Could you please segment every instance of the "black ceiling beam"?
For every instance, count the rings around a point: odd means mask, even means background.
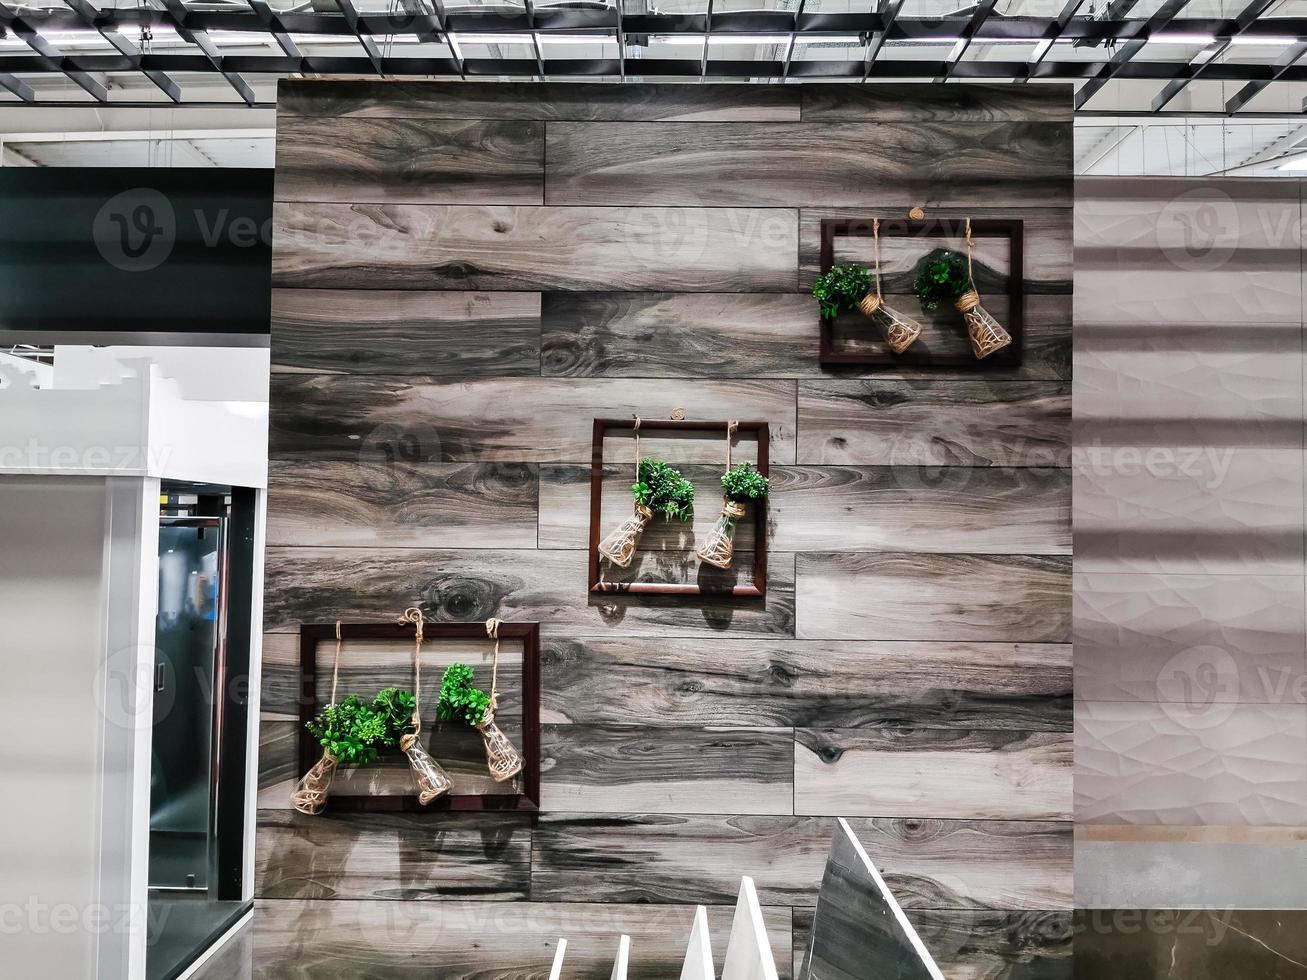
[[[962,60],[973,39],[993,11],[996,0],[979,0],[976,9],[973,13],[971,18],[959,34],[959,39],[949,57],[949,68],[943,73],[935,78],[937,82],[944,82],[953,72],[954,66]]]
[[[0,73],[0,86],[6,89],[22,101],[28,103],[34,102],[35,96],[30,86],[8,73]]]
[[[1097,20],[1125,20],[1139,0],[1114,0],[1106,9],[1101,18],[1093,18]],[[1080,47],[1096,43],[1082,39],[1076,41],[1074,46]]]
[[[9,29],[15,34],[32,50],[45,71],[63,74],[89,94],[98,102],[108,102],[107,88],[101,83],[82,71],[74,69],[66,70],[61,67],[62,53],[41,35],[24,17],[20,16],[5,3],[0,2],[0,11],[3,11]]]
[[[362,30],[361,20],[352,0],[336,0],[342,16],[349,29],[348,33],[352,34],[357,37],[372,67],[374,73],[379,75],[383,74],[381,66],[382,58],[381,53],[369,31]]]
[[[1225,112],[1229,115],[1234,115],[1258,94],[1273,82],[1288,76],[1297,63],[1307,52],[1307,42],[1300,41],[1285,50],[1276,61],[1269,78],[1253,80],[1247,83],[1232,97],[1225,103]]]
[[[1098,72],[1076,91],[1074,98],[1074,108],[1079,109],[1100,90],[1145,46],[1152,35],[1163,30],[1187,4],[1189,0],[1165,0],[1147,20],[1141,36],[1127,41],[1117,50],[1113,52],[1107,64],[1102,66]]]
[[[806,12],[799,18],[788,12],[713,12],[713,32],[829,34],[885,33],[888,40],[912,40],[928,36],[956,38],[971,18],[906,18],[886,12],[859,14],[827,14]],[[1136,39],[1143,31],[1146,20],[1105,20],[1020,17],[990,15],[976,31],[973,41],[1001,40],[1038,42],[1056,28],[1061,39],[1093,42]],[[275,15],[280,30],[286,33],[355,36],[440,35],[444,29],[439,15],[358,15],[350,0],[341,7],[352,15],[285,13]],[[116,31],[145,24],[185,28],[191,31],[215,30],[269,33],[267,23],[253,12],[186,11],[184,5],[166,0],[170,9],[101,9],[96,22]],[[1307,40],[1307,18],[1275,18],[1241,26],[1237,18],[1174,18],[1167,29],[1182,34],[1210,34],[1218,40],[1239,35],[1269,37],[1292,36]],[[564,33],[615,30],[618,21],[614,10],[535,9],[535,31]],[[704,15],[644,14],[623,17],[627,34],[660,34],[705,33]],[[506,17],[490,14],[449,13],[446,18],[448,31],[476,33],[527,32],[532,29],[525,15]],[[24,14],[21,19],[35,28],[76,29],[86,25],[72,10],[57,10],[40,14]],[[17,15],[0,10],[0,24],[19,19]]]
[[[106,26],[98,21],[98,11],[86,0],[65,0],[67,6],[75,12],[87,26],[98,31],[101,36],[122,55],[138,59],[143,55],[141,50],[116,29]],[[180,86],[163,71],[141,69],[143,74],[173,102],[178,104],[183,100]]]
[[[1189,83],[1203,74],[1209,66],[1229,48],[1233,37],[1241,34],[1256,22],[1256,20],[1279,0],[1253,0],[1235,17],[1236,31],[1230,37],[1222,38],[1214,42],[1215,48],[1204,61],[1196,65],[1191,64],[1192,70],[1189,75],[1170,81],[1153,101],[1151,107],[1154,112],[1159,112],[1177,96]]]
[[[1063,36],[1065,29],[1085,0],[1068,0],[1056,19],[1048,26],[1040,40],[1041,47],[1033,53],[1028,63],[1034,68],[1042,62],[1056,41]],[[1029,77],[1021,81],[1029,81]]]
[[[881,15],[882,21],[880,30],[873,35],[868,42],[863,60],[862,81],[866,82],[871,73],[880,51],[884,45],[889,34],[894,27],[898,15],[902,7],[904,0],[887,0],[883,7]]]
[[[272,10],[266,0],[245,0],[285,54],[291,57],[302,57],[302,53],[291,37],[281,26],[277,16]]]
[[[214,70],[222,74],[237,93],[247,105],[253,106],[256,100],[252,89],[237,72],[224,71],[222,67],[222,57],[214,44],[203,29],[193,30],[187,26],[188,13],[182,0],[163,0],[166,10],[173,20],[173,27],[181,38],[199,48],[206,60]],[[255,19],[253,13],[245,16]]]

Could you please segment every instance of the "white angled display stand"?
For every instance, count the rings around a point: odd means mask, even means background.
[[[696,906],[688,947],[679,980],[716,980],[711,947],[706,910],[704,906]]]
[[[777,973],[761,910],[752,878],[746,876],[742,878],[721,980],[777,980]]]
[[[0,745],[33,776],[12,787],[24,804],[0,810],[0,907],[74,910],[77,928],[50,928],[35,920],[4,937],[4,975],[72,980],[141,980],[145,976],[151,762],[161,480],[240,487],[255,491],[254,561],[261,570],[267,449],[267,400],[194,398],[147,360],[114,357],[111,350],[97,350],[81,359],[75,380],[60,377],[58,348],[53,370],[31,371],[0,362],[0,615],[5,692],[12,710],[0,715]],[[243,888],[252,896],[258,688],[250,684]],[[251,678],[259,678],[259,631],[250,640]],[[262,621],[260,579],[256,577],[250,623]]]
[[[549,980],[561,980],[563,966],[567,944],[566,938],[559,938],[557,942],[557,947],[550,971],[549,976]]]
[[[609,980],[627,980],[631,941],[629,935],[620,935],[617,955]]]

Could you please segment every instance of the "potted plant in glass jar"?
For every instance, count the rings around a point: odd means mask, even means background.
[[[842,310],[856,308],[877,324],[890,348],[896,353],[903,353],[919,338],[922,328],[916,321],[885,304],[881,291],[879,271],[874,277],[866,267],[854,264],[840,264],[818,277],[811,294],[818,300],[822,316],[829,319],[836,317]],[[877,263],[879,268],[878,225],[877,220]]]
[[[721,478],[723,490],[723,506],[721,514],[702,546],[697,551],[698,557],[705,562],[724,569],[729,567],[733,559],[734,536],[737,522],[747,514],[747,503],[765,499],[769,492],[769,480],[757,471],[751,463],[744,462],[726,472]]]
[[[656,513],[669,520],[689,521],[693,515],[694,487],[679,471],[656,459],[645,459],[639,462],[637,469],[637,482],[632,486],[635,513],[600,542],[597,549],[601,555],[617,566],[625,568],[631,565],[640,538]]]
[[[443,676],[438,711],[441,720],[461,720],[481,733],[487,756],[487,763],[492,778],[498,783],[514,777],[523,767],[522,756],[494,721],[495,697],[473,686],[473,669],[461,663],[454,663],[447,668]]]
[[[420,719],[417,698],[410,692],[391,686],[379,692],[373,703],[374,710],[383,718],[388,730],[386,745],[397,745],[407,758],[417,783],[419,803],[425,806],[450,790],[453,784],[449,774],[419,745]]]
[[[332,780],[338,763],[365,765],[376,761],[380,747],[392,742],[385,718],[356,695],[349,695],[337,704],[328,704],[305,726],[323,748],[322,757],[299,782],[292,796],[292,805],[297,811],[311,815],[319,814],[326,804]]]
[[[970,257],[942,247],[931,252],[920,262],[914,288],[924,310],[931,311],[946,302],[951,302],[963,315],[974,356],[979,360],[1012,344],[1012,337],[982,305],[974,281]],[[970,249],[970,225],[968,221],[967,240]]]

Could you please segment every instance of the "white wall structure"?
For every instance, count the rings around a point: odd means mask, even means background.
[[[0,715],[4,784],[14,801],[0,818],[0,970],[5,976],[46,977],[59,980],[141,980],[145,976],[153,681],[160,485],[164,479],[263,489],[266,485],[266,406],[252,386],[233,386],[223,399],[192,397],[147,358],[120,360],[99,350],[68,362],[66,379],[38,390],[31,373],[0,363],[0,653],[6,708]],[[258,688],[250,691],[249,777],[256,771]],[[262,568],[263,498],[258,493],[255,534],[256,568]],[[259,633],[250,638],[252,676],[259,677]],[[246,854],[245,891],[252,895],[252,854]],[[253,623],[261,614],[261,590],[255,585]],[[254,793],[248,792],[247,822],[252,823]]]

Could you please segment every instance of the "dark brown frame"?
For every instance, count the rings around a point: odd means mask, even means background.
[[[756,532],[753,575],[751,584],[737,584],[728,592],[705,592],[698,584],[678,583],[617,583],[601,581],[598,548],[602,535],[601,513],[604,463],[603,456],[604,439],[611,430],[634,430],[634,419],[594,419],[592,452],[589,549],[589,592],[594,593],[619,593],[669,595],[712,595],[761,598],[766,596],[767,564],[767,500],[752,502]],[[654,420],[641,418],[640,431],[697,431],[726,433],[728,421],[689,420]],[[764,420],[737,421],[736,433],[754,433],[758,442],[757,469],[764,476],[769,476],[769,425]]]
[[[820,321],[819,363],[822,367],[851,366],[893,368],[907,366],[919,368],[966,369],[979,372],[1019,367],[1022,361],[1025,303],[1024,274],[1024,223],[1017,219],[971,219],[972,237],[1005,238],[1009,241],[1011,267],[1008,279],[1009,314],[1005,326],[1014,341],[1009,347],[980,361],[968,354],[946,354],[914,353],[913,347],[900,355],[887,349],[873,353],[859,353],[837,350],[834,345],[832,320],[823,316]],[[961,234],[966,217],[921,220],[881,217],[880,234],[884,237],[946,237]],[[821,221],[820,263],[823,274],[834,265],[834,237],[873,237],[873,218],[851,219],[825,219]]]
[[[522,672],[522,751],[524,762],[521,794],[464,794],[444,796],[423,807],[414,795],[329,795],[327,806],[330,810],[377,812],[412,811],[498,811],[539,812],[540,802],[540,701],[539,624],[534,622],[501,622],[498,632],[502,640],[521,640],[523,647]],[[302,624],[300,638],[300,681],[298,743],[299,772],[306,772],[321,756],[321,748],[305,727],[316,715],[317,646],[322,641],[335,641],[337,626],[333,624]],[[413,641],[415,628],[410,624],[341,624],[340,629],[343,640],[376,640]],[[486,630],[483,623],[426,623],[423,628],[427,643],[447,639],[486,639]]]

